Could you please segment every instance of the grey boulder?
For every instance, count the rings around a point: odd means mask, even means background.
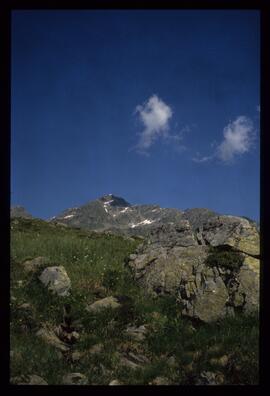
[[[53,267],[48,267],[43,271],[39,277],[39,279],[44,285],[46,287],[50,290],[55,294],[59,296],[68,296],[70,293],[71,286],[71,282],[65,269],[63,266],[51,266]]]

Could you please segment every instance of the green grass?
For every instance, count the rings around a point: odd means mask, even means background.
[[[11,222],[11,349],[14,353],[10,368],[12,377],[30,374],[40,375],[50,384],[60,384],[64,374],[72,372],[80,372],[87,375],[90,384],[107,384],[113,379],[117,378],[125,384],[147,384],[158,376],[167,377],[172,384],[192,384],[195,376],[204,370],[211,371],[215,370],[222,371],[228,384],[258,384],[258,318],[254,316],[239,316],[225,319],[216,323],[195,325],[195,330],[190,321],[180,316],[179,307],[173,298],[163,297],[154,299],[150,297],[136,284],[130,271],[124,264],[127,258],[142,241],[113,235],[100,234],[53,225],[40,220],[16,219]],[[78,361],[72,362],[35,336],[36,331],[44,321],[51,326],[59,325],[62,320],[63,307],[65,303],[71,304],[73,320],[78,320],[83,327],[78,341],[71,350],[85,352],[94,345],[100,343],[104,345],[104,351],[95,356],[87,354]],[[22,264],[26,259],[43,256],[48,257],[48,265],[64,265],[73,285],[71,295],[67,297],[59,297],[52,294],[38,280],[38,274],[25,274]],[[126,296],[126,301],[121,309],[115,310],[108,309],[98,314],[90,314],[85,309],[86,305],[96,300],[94,289],[104,287],[105,295]],[[150,363],[136,371],[120,366],[117,352],[125,348],[140,353],[150,358]],[[148,335],[143,342],[133,341],[124,333],[127,323],[135,325],[145,324],[148,328]],[[223,368],[209,362],[211,358],[230,355],[230,364]],[[32,308],[30,313],[19,308],[22,303],[30,303]],[[169,356],[174,356],[176,364],[172,368],[168,363]],[[194,360],[192,370],[185,368]],[[190,357],[197,353],[197,358]],[[17,281],[22,281],[21,287]]]

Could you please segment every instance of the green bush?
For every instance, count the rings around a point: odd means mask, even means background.
[[[228,249],[223,249],[212,247],[208,256],[206,260],[206,264],[210,267],[223,267],[224,269],[228,269],[232,271],[238,271],[242,265],[244,260],[244,255],[236,251]]]

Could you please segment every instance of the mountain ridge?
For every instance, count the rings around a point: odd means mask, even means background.
[[[136,235],[146,236],[154,229],[164,224],[179,224],[184,220],[188,220],[193,231],[195,231],[201,227],[212,218],[223,215],[208,208],[190,208],[183,210],[176,208],[163,208],[156,204],[132,204],[128,202],[123,198],[113,194],[106,194],[94,200],[91,200],[80,206],[65,209],[58,214],[45,220],[49,222],[56,222],[77,228],[83,228],[101,232],[104,231],[121,234]],[[21,206],[11,207],[11,217],[18,217],[33,218],[33,216]],[[255,221],[245,216],[233,216],[247,219],[250,223],[259,227]]]

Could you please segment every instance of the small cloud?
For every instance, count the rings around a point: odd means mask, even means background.
[[[221,143],[217,148],[216,154],[219,159],[224,162],[231,162],[237,155],[241,155],[248,152],[252,146],[255,137],[254,132],[253,123],[248,117],[244,116],[239,116],[236,120],[230,123],[225,127],[223,131],[224,139]]]
[[[257,104],[256,109],[260,114],[261,108],[260,110],[260,105],[258,105]]]
[[[208,156],[202,156],[202,158],[198,152],[196,157],[192,158],[193,162],[201,163],[210,161],[215,158],[221,161],[226,164],[232,163],[236,156],[242,155],[245,153],[249,152],[253,145],[255,137],[255,133],[252,121],[248,117],[244,116],[238,116],[234,121],[229,123],[223,130],[223,134],[224,138],[222,142],[218,145],[214,140],[210,145],[214,150],[213,154]]]
[[[140,119],[143,124],[144,128],[140,134],[140,138],[138,143],[136,147],[138,152],[145,152],[154,142],[159,136],[164,138],[168,137],[169,127],[169,121],[173,113],[171,108],[161,99],[157,95],[153,95],[142,105],[138,105],[135,110],[135,114],[138,114]]]
[[[212,156],[208,156],[200,157],[202,158],[196,157],[192,158],[192,161],[199,163],[201,163],[209,161],[212,159],[213,159],[213,154]]]

